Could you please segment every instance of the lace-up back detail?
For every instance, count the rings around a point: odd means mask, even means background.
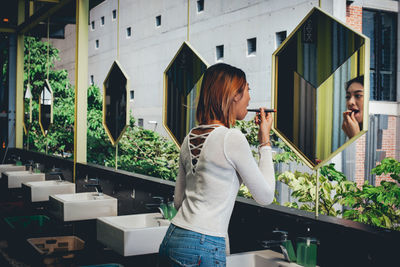
[[[212,131],[216,128],[222,126],[218,124],[212,124],[210,125],[198,125],[200,126],[194,128],[190,131],[188,140],[189,142],[189,147],[191,158],[192,172],[195,173],[197,164],[204,144],[206,140],[206,139]]]

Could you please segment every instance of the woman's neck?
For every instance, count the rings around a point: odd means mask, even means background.
[[[216,124],[220,125],[225,126],[221,121],[217,120],[212,120],[208,121],[204,124],[207,125],[211,125]]]

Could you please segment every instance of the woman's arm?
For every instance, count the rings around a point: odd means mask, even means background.
[[[177,210],[180,208],[185,197],[186,179],[186,173],[184,164],[182,158],[182,149],[180,154],[179,161],[179,166],[178,175],[176,179],[176,181],[174,193],[174,205]]]
[[[263,146],[259,148],[260,159],[258,165],[257,165],[245,136],[238,129],[231,129],[227,134],[225,138],[224,149],[226,158],[228,159],[242,179],[244,184],[248,187],[253,197],[259,204],[266,205],[272,203],[274,197],[275,187],[275,179],[274,168],[272,160],[272,152],[270,146]]]

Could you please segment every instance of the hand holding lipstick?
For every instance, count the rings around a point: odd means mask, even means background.
[[[262,108],[260,108],[256,115],[254,119],[255,123],[260,126],[259,129],[258,135],[259,143],[262,144],[268,144],[268,142],[270,146],[270,133],[272,126],[273,121],[273,117],[271,112],[267,112]]]
[[[351,110],[345,110],[347,111],[343,112],[343,118],[342,129],[349,138],[351,138],[360,132],[360,127],[359,123],[355,117],[355,111]]]

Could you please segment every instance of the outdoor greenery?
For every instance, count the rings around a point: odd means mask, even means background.
[[[28,135],[24,137],[24,143],[32,150],[58,155],[67,158],[71,158],[73,154],[74,126],[74,103],[75,91],[68,79],[68,73],[64,70],[54,70],[54,62],[59,58],[57,49],[46,43],[31,37],[25,37],[25,89],[29,79],[33,97],[33,121]],[[399,208],[400,204],[400,163],[393,158],[386,158],[371,172],[376,175],[389,174],[396,182],[383,181],[380,186],[373,186],[366,183],[360,188],[353,182],[347,180],[343,173],[335,170],[333,163],[320,168],[319,183],[319,213],[333,216],[337,216],[377,226],[399,230],[400,216]],[[178,170],[179,151],[173,142],[152,131],[144,129],[135,125],[135,119],[131,117],[129,125],[118,146],[118,168],[121,169],[174,181]],[[89,86],[88,91],[88,101],[87,158],[88,162],[111,167],[115,167],[115,148],[111,144],[102,124],[102,99],[98,86]],[[283,205],[308,211],[315,212],[316,174],[311,172],[295,172],[276,173],[276,178],[289,186],[294,201]],[[38,100],[44,81],[47,77],[47,62],[49,66],[49,81],[54,94],[54,122],[45,138],[42,134],[38,122]],[[275,151],[274,158],[274,164],[287,164],[291,162],[301,164],[300,160],[292,150],[273,133],[272,142]],[[257,160],[257,126],[251,121],[239,121],[235,126],[245,134],[253,150],[254,156]],[[241,186],[239,195],[250,198],[251,194],[245,186]],[[28,111],[29,103],[25,100],[25,111]],[[49,48],[49,61],[46,55]]]

